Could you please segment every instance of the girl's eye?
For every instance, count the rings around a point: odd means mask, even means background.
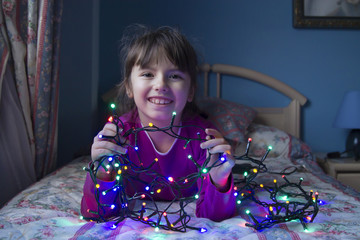
[[[151,73],[146,73],[148,72],[144,73],[140,76],[147,78],[149,78],[153,77],[153,74]]]
[[[169,78],[175,80],[177,80],[182,79],[181,75],[177,74],[173,74],[169,75]]]

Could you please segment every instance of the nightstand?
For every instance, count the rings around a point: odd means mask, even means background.
[[[360,192],[360,161],[357,161],[353,158],[327,158],[323,156],[317,156],[317,162],[323,169],[327,174],[335,178],[339,181],[346,185],[350,186]]]

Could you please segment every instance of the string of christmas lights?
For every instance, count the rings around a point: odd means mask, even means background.
[[[226,155],[219,154],[219,160],[208,167],[211,155],[208,151],[208,156],[201,166],[189,154],[188,158],[195,164],[198,171],[175,181],[173,177],[165,177],[151,168],[159,160],[155,158],[151,164],[145,167],[140,158],[137,163],[125,154],[120,154],[102,157],[92,162],[89,166],[83,169],[89,173],[95,187],[94,191],[97,204],[97,211],[89,210],[87,211],[100,217],[90,218],[80,217],[88,220],[100,222],[113,221],[112,229],[116,228],[120,222],[127,218],[147,224],[154,227],[156,231],[160,229],[183,232],[190,229],[206,232],[206,228],[193,227],[189,225],[191,217],[186,213],[185,209],[188,204],[198,199],[201,191],[204,179],[208,173],[213,167],[217,167],[226,161]],[[243,178],[235,183],[235,195],[239,205],[249,200],[266,209],[268,213],[265,217],[253,216],[249,210],[244,211],[252,222],[245,224],[257,230],[268,228],[276,224],[294,220],[298,220],[306,230],[306,223],[314,220],[318,211],[318,193],[312,191],[308,193],[301,187],[302,177],[298,183],[292,183],[285,177],[295,171],[287,172],[286,168],[281,174],[285,183],[280,185],[274,179],[274,186],[265,186],[254,181],[258,174],[268,172],[264,162],[271,149],[270,145],[263,157],[259,160],[249,157],[248,155],[252,139],[250,137],[247,144],[245,155],[233,157],[239,160],[248,161],[252,164],[245,164],[242,172]],[[176,115],[174,111],[169,127],[159,128],[151,123],[147,126],[140,128],[132,128],[122,134],[123,139],[133,134],[135,138],[135,146],[121,141],[119,128],[124,129],[124,124],[115,113],[115,105],[111,104],[114,114],[108,120],[117,127],[117,135],[111,136],[99,135],[99,138],[112,140],[119,145],[133,148],[135,152],[140,151],[137,144],[137,134],[142,131],[161,131],[175,138],[185,140],[185,148],[192,141],[207,141],[201,138],[198,132],[198,138],[186,138],[177,134],[172,128],[181,128],[190,126],[174,126],[174,120]],[[108,174],[116,173],[114,185],[108,189],[103,189],[96,178],[98,171],[104,171]],[[164,189],[169,189],[174,198],[162,208],[156,200],[156,195]],[[126,193],[125,189],[139,181],[145,185],[144,191],[137,191],[131,197]],[[200,186],[195,195],[187,197],[182,195],[182,190],[190,188],[200,180]],[[269,198],[273,202],[261,201],[257,196],[257,192],[265,192],[269,193]],[[102,204],[100,198],[109,196],[113,196],[113,203]],[[152,177],[152,182],[145,182],[140,179],[139,175]],[[117,214],[107,217],[110,210]],[[193,125],[200,131],[206,131],[202,128]],[[138,206],[138,200],[143,202]]]
[[[266,166],[263,162],[272,148],[270,145],[264,156],[259,160],[255,159],[248,156],[249,151],[252,139],[249,137],[245,154],[241,156],[235,156],[235,159],[244,160],[249,160],[257,166],[247,165],[241,173],[243,174],[243,178],[235,183],[237,190],[238,198],[237,203],[240,204],[246,200],[250,200],[256,203],[258,207],[262,206],[268,214],[264,217],[260,217],[256,218],[252,215],[250,210],[246,208],[245,212],[253,222],[245,224],[258,230],[270,227],[277,224],[295,220],[299,220],[305,230],[307,230],[306,223],[313,222],[318,212],[321,202],[318,198],[318,192],[313,193],[313,190],[306,192],[301,185],[304,178],[300,178],[298,183],[293,183],[288,180],[286,176],[294,173],[296,169],[289,172],[285,168],[282,172],[274,174],[280,174],[285,183],[280,186],[276,178],[273,181],[273,186],[265,186],[254,181],[254,180],[258,174],[267,172]],[[265,192],[269,193],[269,198],[272,202],[265,201],[260,201],[258,196],[260,192]]]

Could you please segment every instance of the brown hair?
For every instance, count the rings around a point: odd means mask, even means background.
[[[122,74],[122,80],[118,86],[118,103],[120,115],[130,111],[136,107],[133,99],[128,97],[126,93],[127,89],[131,88],[131,81],[130,77],[133,66],[138,65],[142,67],[146,66],[156,60],[165,56],[176,66],[182,71],[189,73],[191,84],[190,89],[196,93],[197,71],[197,55],[193,47],[185,37],[178,29],[166,26],[160,27],[154,30],[142,25],[132,25],[127,28],[121,42],[121,53],[123,67]],[[184,109],[184,113],[190,111],[197,111],[197,108],[195,104],[195,99],[192,101],[187,103]]]

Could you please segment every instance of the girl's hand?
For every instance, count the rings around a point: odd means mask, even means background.
[[[107,156],[119,154],[126,154],[127,148],[117,145],[114,140],[100,137],[101,135],[106,136],[114,136],[117,134],[116,129],[117,131],[116,125],[111,123],[107,123],[104,127],[98,134],[98,135],[94,137],[93,143],[91,149],[91,157],[92,161],[98,160],[102,157]],[[114,174],[110,174],[102,167],[100,167],[96,177],[100,179],[109,181],[113,180]],[[120,141],[125,143],[126,139],[120,136]],[[104,162],[104,165],[107,165],[107,162]],[[120,128],[120,133],[122,130]],[[113,172],[115,171],[110,171]]]
[[[200,147],[203,149],[209,149],[208,154],[211,153],[211,157],[208,166],[212,165],[219,160],[219,154],[225,154],[226,160],[223,164],[217,167],[212,168],[209,173],[211,177],[213,183],[219,190],[223,192],[228,190],[230,186],[228,180],[232,169],[235,164],[235,162],[231,154],[231,147],[218,131],[214,129],[209,128],[204,131],[207,133],[206,142],[201,143]]]

